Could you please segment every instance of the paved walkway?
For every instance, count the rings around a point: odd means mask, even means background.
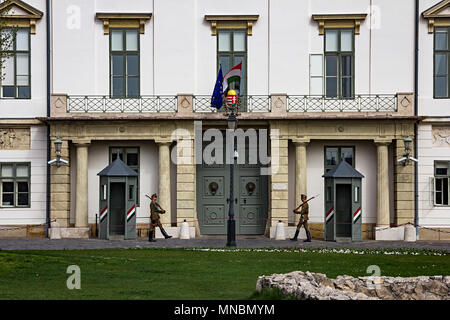
[[[198,247],[196,248],[209,247],[220,248],[226,246],[226,237],[204,237],[187,240],[173,239],[158,239],[157,242],[151,243],[143,239],[135,240],[110,240],[112,241],[93,239],[86,240],[78,239],[71,239],[51,240],[42,238],[26,239],[0,239],[0,250],[74,250],[97,249],[117,249],[140,248],[187,248]],[[314,240],[310,243],[305,243],[301,241],[293,242],[288,240],[284,241],[276,241],[260,236],[253,237],[237,237],[237,248],[259,248],[282,247],[326,248],[347,248],[362,249],[391,248],[393,249],[404,248],[444,250],[450,251],[450,241],[418,241],[413,243],[398,241],[368,241],[349,243],[326,242],[322,240]]]

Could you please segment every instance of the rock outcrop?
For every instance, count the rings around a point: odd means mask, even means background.
[[[398,277],[360,277],[356,278],[349,276],[340,276],[335,279],[329,279],[323,274],[297,271],[286,274],[276,274],[269,276],[262,276],[258,278],[256,289],[259,292],[265,289],[277,288],[281,291],[283,295],[295,297],[300,300],[450,300],[450,276],[425,276],[404,278]]]

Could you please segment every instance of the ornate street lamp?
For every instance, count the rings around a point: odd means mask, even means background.
[[[61,153],[62,147],[62,140],[58,137],[57,137],[54,142],[55,149],[55,153],[58,155],[62,154]]]
[[[405,137],[404,139],[404,143],[406,154],[410,155],[411,149],[412,139],[409,137]]]
[[[50,165],[54,163],[56,163],[56,166],[59,168],[61,165],[61,163],[68,164],[68,161],[61,158],[62,144],[63,143],[61,139],[58,137],[57,137],[54,142],[55,153],[56,155],[56,159],[51,160],[47,163]]]
[[[410,161],[413,161],[417,163],[418,161],[416,158],[412,157],[411,156],[411,152],[412,148],[411,148],[413,140],[408,136],[403,139],[405,151],[405,153],[401,159],[397,160],[397,162],[401,163],[405,166],[409,165]]]
[[[234,163],[238,156],[237,151],[234,151],[233,157],[232,161],[230,165],[230,189],[229,218],[227,224],[227,247],[236,247],[236,224],[234,218]],[[227,105],[231,110],[227,120],[228,129],[235,131],[237,127],[237,118],[235,112],[237,108],[237,95],[235,90],[229,90],[227,98]]]

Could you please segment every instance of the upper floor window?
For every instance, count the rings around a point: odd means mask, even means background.
[[[30,203],[30,163],[0,163],[0,179],[1,207],[29,207]]]
[[[436,27],[434,34],[434,98],[450,98],[450,49],[449,39],[450,31],[450,27]]]
[[[237,82],[232,84],[232,89],[237,91],[238,95],[243,96],[247,95],[247,29],[241,30],[224,29],[217,31],[217,61],[218,63],[217,70],[221,64],[224,75],[232,68],[242,62],[242,71],[240,84]]]
[[[325,42],[324,46],[325,50],[325,96],[328,98],[340,98],[342,99],[354,97],[354,29],[350,28],[343,29],[325,29]]]
[[[115,28],[110,30],[110,89],[111,97],[116,98],[136,98],[140,96],[140,54],[139,29],[135,28],[125,28],[121,29]]]
[[[352,146],[348,147],[341,147],[337,146],[335,147],[325,147],[325,173],[331,170],[342,161],[345,161],[355,168],[355,147]]]
[[[1,81],[1,98],[23,99],[27,99],[31,98],[30,75],[30,28],[19,28],[15,30],[8,29],[4,32],[10,32],[14,33],[14,36],[7,47],[0,49],[5,53],[6,57],[3,62],[3,66]]]

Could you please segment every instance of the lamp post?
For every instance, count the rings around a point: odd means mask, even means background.
[[[234,218],[234,162],[238,155],[235,150],[233,156],[230,166],[230,192],[229,215],[227,225],[227,247],[236,247],[236,224]],[[237,98],[236,91],[229,89],[227,99],[227,104],[231,111],[227,120],[228,129],[234,132],[237,126],[237,120],[235,110],[237,107]],[[233,137],[234,140],[234,134]]]
[[[54,142],[55,152],[57,159],[56,163],[58,168],[61,166],[61,155],[62,145],[62,141],[58,136]]]
[[[411,149],[412,139],[409,137],[405,137],[403,141],[404,141],[405,153],[404,157],[406,157],[406,161],[404,162],[404,166],[406,166],[408,165],[410,161],[410,157]]]
[[[66,160],[62,159],[61,155],[62,147],[62,140],[58,137],[57,137],[54,142],[54,146],[55,150],[56,158],[47,162],[49,163],[47,164],[51,165],[55,163],[58,168],[61,167],[61,163],[66,164],[70,163]]]

